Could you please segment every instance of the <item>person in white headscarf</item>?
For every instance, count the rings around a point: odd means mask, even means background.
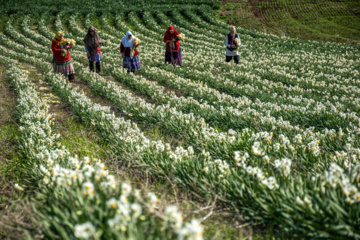
[[[125,37],[122,38],[122,41],[120,47],[120,52],[123,58],[123,68],[126,68],[128,72],[135,72],[135,70],[140,70],[141,66],[141,63],[138,55],[139,55],[137,48],[139,45],[139,43],[136,44],[134,41],[135,38],[131,32],[129,32],[131,31],[127,32]]]

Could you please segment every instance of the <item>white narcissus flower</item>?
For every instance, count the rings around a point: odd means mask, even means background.
[[[82,188],[83,196],[85,197],[89,197],[87,196],[91,197],[93,196],[95,192],[94,188],[94,184],[92,182],[88,181],[84,183],[83,183]]]
[[[108,222],[108,224],[111,228],[115,228],[119,226],[120,220],[122,216],[118,214],[113,218],[108,220],[107,224]]]
[[[114,198],[112,198],[108,200],[107,203],[108,208],[113,209],[115,209],[117,207],[118,201]]]
[[[357,202],[360,202],[360,192],[357,192],[354,196],[354,200]]]
[[[202,240],[203,238],[204,227],[200,224],[199,220],[195,219],[193,219],[190,223],[186,223],[184,227],[178,232],[178,239],[181,240]]]
[[[119,199],[120,203],[123,204],[127,204],[128,202],[128,196],[126,195],[121,195]]]
[[[42,182],[43,184],[47,185],[49,183],[49,179],[48,178],[44,178]]]
[[[183,222],[183,218],[181,213],[179,212],[177,207],[173,205],[169,205],[165,210],[166,218],[169,222],[173,224],[174,228],[178,230],[182,227]]]
[[[278,159],[274,161],[275,167],[283,174],[281,175],[287,176],[289,175],[291,171],[291,167],[292,161],[290,159],[286,158],[281,158],[283,159]]]
[[[130,194],[132,189],[130,184],[126,183],[122,183],[121,187],[122,191],[122,195],[126,196],[130,196],[128,195]]]
[[[178,209],[176,206],[172,205],[168,206],[165,210],[165,214],[170,216],[175,213],[177,213]]]
[[[262,184],[270,189],[270,190],[279,188],[279,186],[276,181],[276,178],[271,176],[272,177],[270,177],[266,179],[262,180]]]
[[[141,205],[137,203],[132,203],[134,204],[131,204],[132,215],[135,219],[139,217],[142,213],[142,207]]]
[[[304,202],[305,204],[310,205],[311,204],[311,200],[307,197],[305,196],[304,198]]]
[[[85,222],[87,223],[80,224],[76,224],[74,228],[75,231],[74,232],[75,237],[84,239],[88,239],[94,236],[96,232],[96,228],[94,226],[91,222]]]
[[[20,186],[20,185],[16,183],[14,186],[16,190],[21,191],[25,190]]]
[[[50,176],[51,175],[49,171],[42,165],[40,165],[40,167],[39,167],[41,172],[45,174],[46,176]]]
[[[296,199],[296,203],[300,205],[304,205],[303,199],[302,201],[301,198],[297,196]]]
[[[353,196],[358,192],[356,187],[353,185],[347,184],[349,185],[344,186],[343,189],[344,194],[348,196],[349,194],[349,196]]]
[[[346,201],[348,204],[353,204],[354,202],[354,200],[348,197],[347,196]]]
[[[83,159],[84,164],[90,164],[91,161],[89,157],[84,157],[84,161]]]

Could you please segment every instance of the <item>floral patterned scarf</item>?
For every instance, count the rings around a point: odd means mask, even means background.
[[[90,26],[88,30],[88,32],[84,39],[84,42],[86,47],[89,51],[91,55],[95,55],[96,53],[96,51],[99,45],[100,37],[95,30],[96,29],[92,26]],[[92,34],[91,36],[90,32],[92,29],[94,32],[93,36]]]

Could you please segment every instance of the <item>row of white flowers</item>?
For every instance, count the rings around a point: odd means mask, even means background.
[[[78,217],[74,218],[72,212],[56,216],[62,220],[52,220],[48,223],[56,228],[55,223],[70,222],[73,226],[67,226],[66,233],[60,231],[55,233],[63,237],[73,235],[78,238],[87,239],[105,234],[109,237],[128,237],[139,236],[139,232],[148,236],[149,232],[144,225],[145,220],[150,225],[157,224],[153,227],[160,229],[157,218],[164,222],[167,230],[165,234],[154,232],[154,237],[168,238],[174,235],[181,239],[202,239],[203,228],[196,219],[184,224],[180,211],[174,206],[168,206],[163,214],[157,209],[158,199],[151,191],[144,197],[128,183],[118,183],[113,175],[109,174],[105,164],[98,160],[85,157],[81,159],[72,156],[59,142],[60,135],[53,132],[54,118],[48,111],[49,105],[40,98],[33,84],[27,77],[26,72],[12,66],[9,71],[9,76],[14,87],[18,94],[18,104],[17,109],[20,115],[21,149],[27,158],[28,164],[32,166],[31,172],[37,174],[32,176],[35,179],[43,178],[40,184],[40,191],[50,199],[59,193],[62,204],[74,197],[73,202],[81,202],[86,206],[80,214],[75,203],[59,206],[57,201],[47,201],[51,208],[58,208],[61,213],[66,206],[69,211],[77,212]],[[93,207],[99,208],[91,217],[87,216]],[[45,212],[43,221],[55,217],[46,215],[46,210],[42,210]],[[18,190],[24,190],[21,186],[17,186]],[[105,202],[102,207],[98,202]],[[75,219],[84,219],[79,221]]]

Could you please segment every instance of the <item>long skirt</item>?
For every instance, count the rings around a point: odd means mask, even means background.
[[[131,71],[140,70],[141,66],[141,64],[140,60],[138,56],[132,58],[128,57],[125,57],[123,60],[123,68],[127,68],[128,71]]]
[[[170,64],[182,66],[182,57],[181,52],[171,52],[173,53],[166,51],[165,54],[165,63],[169,63]]]
[[[55,63],[53,63],[53,66],[54,72],[60,73],[64,75],[65,76],[72,75],[70,74],[75,74],[75,71],[72,63],[64,65],[58,65]]]

